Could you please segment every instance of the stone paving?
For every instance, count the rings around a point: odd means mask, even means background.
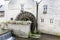
[[[46,34],[43,34],[41,38],[37,39],[27,38],[29,39],[19,38],[16,37],[16,40],[60,40],[60,37],[55,36]]]

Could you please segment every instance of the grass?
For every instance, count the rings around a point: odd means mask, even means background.
[[[29,37],[32,38],[40,38],[42,36],[39,34],[35,34],[29,33]]]

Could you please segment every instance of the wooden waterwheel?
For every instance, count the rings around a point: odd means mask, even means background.
[[[19,21],[23,20],[24,21],[31,21],[32,22],[31,25],[30,30],[31,28],[31,33],[34,33],[35,27],[35,20],[36,20],[34,15],[32,13],[24,11],[25,12],[20,13],[16,18],[17,21],[21,20]]]

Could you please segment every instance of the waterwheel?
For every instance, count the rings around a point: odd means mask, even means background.
[[[24,11],[25,12],[21,12],[16,18],[17,21],[21,20],[20,21],[22,20],[27,21],[31,21],[32,22],[31,25],[30,30],[31,28],[31,33],[34,33],[35,27],[35,20],[36,20],[34,15],[32,13]]]

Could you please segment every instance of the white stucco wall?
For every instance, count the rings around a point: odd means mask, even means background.
[[[55,34],[56,35],[60,33],[60,2],[59,4],[60,0],[46,0],[42,2],[39,7],[39,14],[38,18],[39,16],[38,23],[38,27],[39,31],[43,32],[44,33]],[[47,5],[48,6],[47,10],[47,14],[43,14],[43,5]],[[54,20],[53,21],[53,23],[50,23],[50,19]],[[44,22],[41,22],[41,19],[44,19]]]
[[[32,0],[16,0],[15,2],[11,4],[10,2],[9,7],[9,9],[17,10],[21,10],[21,4],[25,5],[24,6],[24,11],[27,11],[33,13],[36,17],[35,13],[36,14],[35,10],[36,8],[35,2]]]

